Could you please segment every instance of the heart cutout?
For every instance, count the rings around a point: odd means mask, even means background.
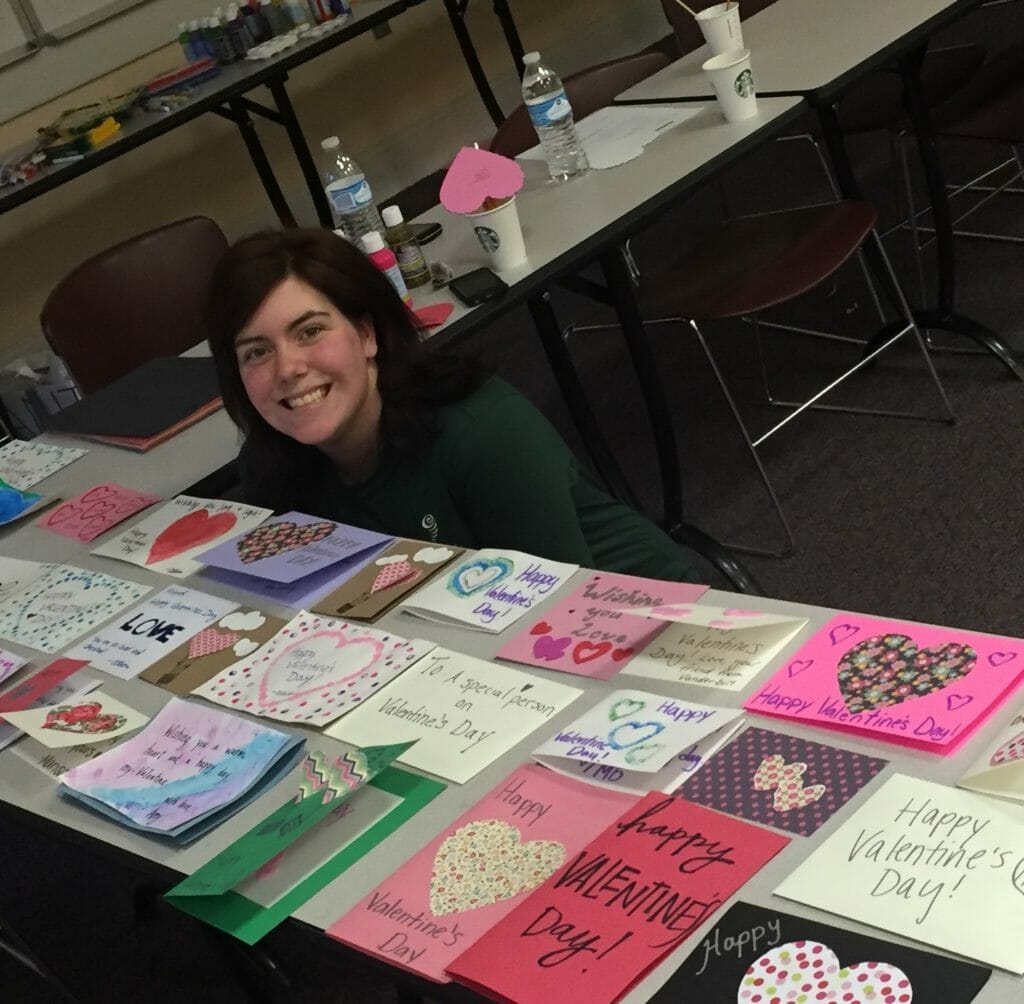
[[[811,941],[794,941],[778,946],[763,954],[746,971],[737,990],[737,1004],[767,1004],[774,1001],[799,1001],[801,997],[816,1004],[834,1002],[845,1004],[911,1004],[913,993],[910,981],[900,969],[890,964],[871,961],[841,967],[838,958],[832,950],[823,944]]]
[[[146,565],[169,559],[198,546],[210,543],[231,530],[237,522],[237,516],[231,512],[223,512],[213,515],[206,509],[198,509],[172,522],[155,537],[145,560]]]
[[[739,608],[728,608],[723,611],[723,616],[730,617],[758,617],[763,616],[763,612]]]
[[[96,700],[85,704],[75,705],[61,705],[48,711],[41,728],[57,731],[87,735],[99,735],[116,731],[125,725],[127,720],[125,716],[115,713],[102,714],[102,704]]]
[[[549,634],[553,631],[553,627],[543,620],[533,626],[530,631],[530,635],[542,635]]]
[[[369,591],[371,595],[394,587],[403,584],[409,584],[417,580],[422,576],[423,572],[407,561],[402,561],[383,566],[375,577]]]
[[[240,561],[246,564],[272,557],[316,543],[327,538],[335,531],[336,523],[324,522],[300,525],[290,521],[283,521],[257,527],[240,537],[235,545]]]
[[[869,637],[847,651],[838,661],[837,676],[840,692],[848,710],[855,714],[901,703],[906,700],[927,696],[965,678],[975,666],[978,654],[972,647],[956,643],[922,649],[909,636],[901,634],[888,634]]]
[[[462,566],[450,577],[449,589],[460,596],[467,597],[490,587],[510,575],[513,570],[513,563],[505,557],[477,559]]]
[[[675,617],[685,617],[693,614],[693,609],[691,605],[668,604],[654,607],[651,613],[656,616]]]
[[[242,637],[238,632],[220,630],[214,627],[210,627],[202,630],[190,639],[187,650],[189,658],[195,659],[217,653],[233,646]]]
[[[611,642],[604,641],[599,643],[581,642],[573,649],[572,656],[574,662],[578,664],[583,664],[598,658],[610,652],[613,646]]]
[[[545,636],[537,639],[534,643],[533,650],[535,657],[549,661],[555,661],[561,658],[571,643],[571,637],[565,637],[557,639],[549,636]]]
[[[435,917],[472,910],[506,900],[539,886],[562,865],[566,856],[565,846],[555,841],[522,841],[521,832],[514,826],[503,821],[491,819],[472,822],[458,828],[440,844],[434,856],[429,898],[430,910]]]
[[[441,204],[450,211],[456,213],[473,213],[479,211],[486,199],[503,200],[512,196],[522,189],[524,182],[524,175],[520,166],[513,160],[482,149],[462,147],[456,155],[443,180],[439,195]]]
[[[611,652],[611,659],[615,662],[620,662],[628,658],[633,655],[635,650],[630,647],[615,649]]]
[[[645,702],[641,700],[637,700],[626,698],[622,698],[613,704],[609,712],[609,717],[611,721],[616,721],[622,718],[632,716],[645,708]]]
[[[797,762],[786,766],[783,756],[776,753],[763,758],[753,777],[753,790],[762,791],[771,790],[777,788],[787,774],[799,779],[807,769],[807,765]]]
[[[823,784],[804,786],[801,780],[796,779],[782,782],[776,790],[773,800],[773,808],[779,812],[788,812],[794,809],[802,808],[818,800],[824,795],[826,788]]]
[[[624,750],[645,742],[657,735],[664,730],[664,723],[649,721],[647,722],[625,722],[611,729],[607,738],[608,745],[617,750]]]
[[[998,748],[991,756],[990,765],[997,766],[1024,758],[1024,732],[1020,732],[1002,744]]]

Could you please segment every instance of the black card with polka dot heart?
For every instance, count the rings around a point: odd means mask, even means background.
[[[729,909],[651,1000],[649,1004],[677,1004],[694,1001],[722,1004],[908,1004],[964,1004],[976,1000],[992,970],[788,914],[740,902]]]

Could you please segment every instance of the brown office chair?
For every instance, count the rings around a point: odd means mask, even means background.
[[[205,306],[212,269],[229,244],[217,224],[205,217],[191,217],[136,236],[88,259],[65,276],[47,298],[41,313],[41,328],[52,350],[63,359],[84,395],[98,390],[152,358],[179,354],[206,338]]]
[[[872,204],[847,200],[803,208],[728,219],[692,244],[694,251],[684,251],[658,271],[666,280],[653,289],[647,282],[639,292],[642,315],[685,325],[696,335],[732,413],[785,533],[786,547],[772,551],[759,547],[734,548],[778,557],[791,553],[795,545],[791,528],[758,453],[758,447],[800,413],[814,407],[893,417],[926,417],[919,414],[817,405],[822,397],[909,333],[915,338],[945,410],[940,420],[953,421],[953,412],[875,229],[877,214]],[[761,337],[756,315],[769,308],[792,300],[828,279],[869,240],[873,241],[887,269],[888,287],[885,291],[898,317],[875,334],[859,361],[803,402],[770,401],[791,408],[790,414],[755,439],[748,430],[700,326],[705,322],[737,317],[752,318],[754,338],[760,353]],[[606,105],[622,87],[619,79],[610,85],[610,77],[629,76],[628,64],[665,58],[658,53],[619,61],[612,70],[607,63],[575,74],[564,82],[577,119]],[[491,142],[492,151],[512,157],[536,142],[524,106],[513,112]]]

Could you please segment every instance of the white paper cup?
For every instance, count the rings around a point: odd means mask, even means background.
[[[514,196],[496,208],[476,213],[465,214],[469,220],[483,249],[488,254],[490,267],[496,271],[501,271],[513,268],[523,263],[526,259],[526,251],[520,222]]]
[[[744,48],[739,9],[739,4],[734,0],[730,2],[716,4],[696,13],[696,19],[713,56]]]
[[[712,57],[703,63],[702,68],[710,79],[723,115],[730,122],[739,122],[757,115],[756,97],[750,63],[750,50],[741,49]]]

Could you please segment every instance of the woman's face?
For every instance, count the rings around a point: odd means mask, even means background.
[[[271,427],[301,443],[318,447],[328,454],[344,455],[375,445],[380,417],[380,396],[377,388],[376,339],[371,323],[354,325],[320,291],[291,275],[274,288],[235,339],[235,351],[242,382],[255,409]]]

